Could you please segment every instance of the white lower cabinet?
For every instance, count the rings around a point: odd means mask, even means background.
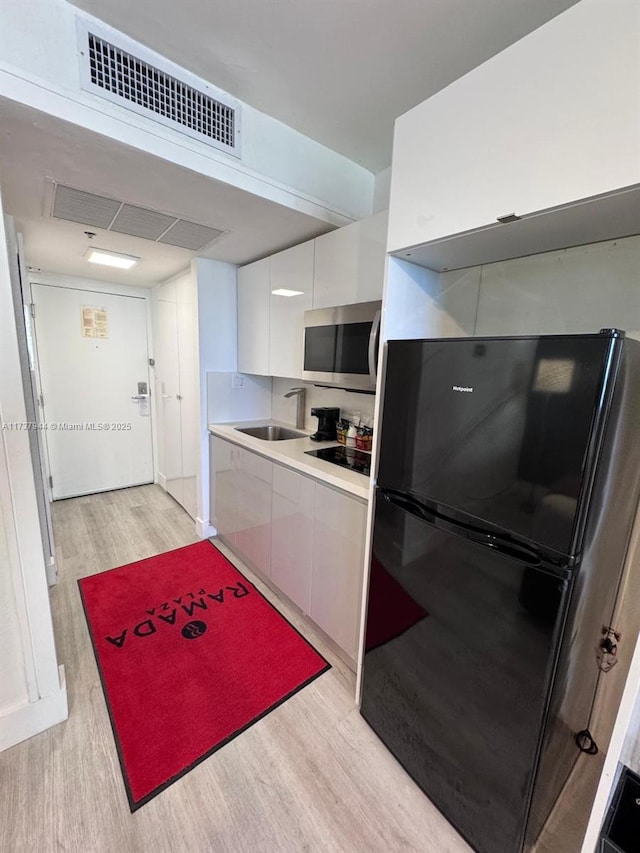
[[[269,577],[271,556],[271,537],[272,463],[264,458],[217,437],[210,436],[210,492],[213,523],[218,533],[224,540],[242,559],[265,575]]]
[[[236,445],[213,436],[209,437],[210,450],[210,484],[211,520],[219,535],[232,547],[236,545],[237,517],[237,453],[239,449]]]
[[[286,595],[304,614],[309,616],[354,662],[357,654],[362,591],[366,510],[365,502],[220,438],[211,435],[211,491],[212,519],[218,533],[240,558],[269,578],[272,586]]]
[[[272,482],[273,463],[263,457],[238,447],[237,452],[237,487],[236,496],[237,516],[236,549],[240,556],[266,576],[270,576],[271,558],[271,528]]]
[[[361,597],[363,577],[364,537],[366,518],[366,507],[362,502],[316,482],[315,491],[311,600],[310,616],[352,659],[356,659],[359,631]]]
[[[271,575],[272,582],[307,615],[310,611],[311,581],[314,529],[314,506],[316,485],[313,480],[278,464],[274,464],[273,481]]]

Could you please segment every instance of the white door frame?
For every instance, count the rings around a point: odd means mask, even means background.
[[[7,570],[12,575],[14,600],[6,605],[17,614],[24,662],[27,702],[4,710],[0,727],[0,749],[7,747],[67,718],[67,703],[63,668],[58,668],[36,497],[33,466],[27,430],[7,429],[0,433],[0,499],[5,525],[9,555]],[[0,395],[0,408],[4,424],[21,423],[27,421],[11,280],[9,248],[3,227],[0,234]],[[0,198],[0,225],[4,223]]]
[[[37,356],[30,313],[30,289],[24,255],[24,248],[22,234],[16,232],[12,217],[5,217],[7,243],[12,280],[11,284],[16,306],[16,328],[19,344],[27,418],[37,424],[42,422],[42,414],[35,370]],[[48,585],[53,587],[58,581],[51,511],[52,494],[49,484],[49,467],[47,446],[41,429],[30,431],[29,437],[34,465],[34,476],[43,544],[43,549]],[[18,316],[18,301],[23,312]],[[37,443],[35,451],[33,445],[34,439]]]

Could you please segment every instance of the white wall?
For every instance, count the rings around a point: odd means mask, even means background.
[[[630,237],[485,266],[481,268],[480,296],[475,331],[477,335],[598,332],[601,328],[618,328],[633,332],[640,329],[640,237]]]
[[[26,423],[26,415],[11,285],[11,274],[4,230],[0,230],[0,402],[0,529],[0,696],[0,749],[6,748],[66,718],[67,706],[64,676],[57,663],[31,456],[27,430],[4,428],[10,424]],[[0,223],[3,218],[0,198]]]
[[[590,333],[613,327],[632,332],[640,331],[640,237],[629,237],[439,274],[395,258],[389,258],[386,287],[384,332],[386,338],[446,337],[472,335]]]
[[[388,257],[383,305],[382,340],[397,339],[455,337],[473,334],[475,327],[480,273],[479,269],[465,270],[441,274],[394,257]]]
[[[621,761],[633,770],[636,774],[640,774],[640,691],[639,689],[634,705],[628,730],[626,734],[621,757]]]
[[[0,30],[2,37],[0,52],[0,90],[4,96],[92,130],[166,159],[338,226],[371,214],[375,177],[361,166],[247,105],[243,107],[242,157],[238,159],[97,96],[80,90],[76,20],[77,14],[90,21],[94,19],[62,0],[30,0],[28,16],[21,0],[5,0],[0,6]]]
[[[222,423],[236,421],[271,419],[272,381],[271,377],[245,374],[238,374],[234,372],[207,372],[207,423]]]
[[[236,267],[231,264],[213,260],[198,258],[192,264],[192,269],[195,273],[197,285],[200,406],[199,419],[200,449],[200,464],[198,472],[198,507],[197,528],[200,536],[213,535],[213,529],[210,524],[209,467],[209,441],[208,424],[210,420],[210,410],[214,403],[208,399],[207,372],[235,372],[237,365],[237,318]]]
[[[390,201],[391,177],[391,168],[390,166],[375,175],[374,186],[373,208],[372,211],[374,214],[384,210],[388,210]]]
[[[16,573],[11,571],[12,563],[9,547],[9,539],[15,536],[13,516],[9,516],[2,500],[0,504],[0,646],[2,653],[0,660],[0,727],[2,716],[29,701],[26,667],[22,644],[21,624],[19,620],[20,605],[14,579]],[[3,494],[9,492],[8,472],[6,465],[4,441],[0,458],[0,482]],[[23,601],[21,618],[25,618]]]

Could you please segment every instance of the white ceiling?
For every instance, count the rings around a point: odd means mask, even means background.
[[[151,286],[184,269],[197,253],[88,226],[51,219],[48,214],[47,178],[72,186],[229,231],[197,255],[242,264],[331,230],[326,223],[248,193],[23,106],[0,98],[0,182],[5,213],[15,216],[24,238],[27,264],[46,271],[138,286]],[[142,257],[142,261],[129,272],[90,264],[83,258],[89,243],[85,230],[97,232],[93,242],[96,246]]]
[[[375,173],[390,165],[393,119],[574,4],[576,0],[323,0],[215,0],[75,0],[74,4],[238,98],[365,166]]]
[[[315,4],[292,0],[215,0],[171,0],[77,0],[79,6],[226,91],[377,172],[390,163],[393,119],[493,54],[573,4],[574,0],[375,0],[327,0]],[[228,232],[199,254],[240,265],[326,232],[330,225],[0,97],[0,181],[5,212],[14,215],[24,236],[27,264],[48,272],[149,287],[184,269],[196,253],[148,241],[51,219],[46,208],[46,179],[181,217]],[[96,230],[95,245],[143,258],[130,272],[89,265],[84,256],[89,242],[84,230]]]

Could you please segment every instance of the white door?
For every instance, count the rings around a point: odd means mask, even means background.
[[[154,290],[153,311],[155,404],[158,454],[158,481],[183,507],[194,520],[197,515],[197,476],[200,463],[200,402],[197,355],[198,349],[198,332],[195,281],[189,272],[179,278],[163,284]]]
[[[195,521],[197,514],[197,476],[200,463],[200,395],[198,373],[198,328],[195,283],[190,273],[176,281],[176,311],[178,346],[180,405],[180,438],[182,469],[182,498],[179,502]]]
[[[177,324],[177,311],[175,302],[157,298],[154,302],[154,325],[153,329],[155,365],[154,369],[156,400],[156,417],[158,460],[158,481],[179,503],[183,503],[182,459],[181,448],[181,415]]]
[[[146,301],[140,298],[37,284],[32,284],[39,368],[44,405],[45,433],[51,472],[53,498],[58,499],[153,482],[152,444],[150,419]]]

